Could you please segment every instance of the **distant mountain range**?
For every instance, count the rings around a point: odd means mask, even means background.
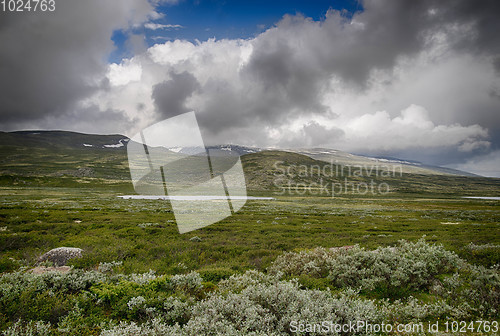
[[[360,185],[387,184],[394,195],[400,194],[427,195],[431,194],[467,196],[498,196],[500,185],[500,179],[479,177],[465,172],[427,165],[418,162],[393,158],[376,158],[357,155],[333,149],[320,148],[284,149],[258,148],[227,144],[207,147],[211,155],[225,155],[226,153],[240,156],[245,177],[247,189],[251,195],[278,195],[287,188],[302,185],[312,186],[335,185],[346,182]],[[19,131],[17,132],[0,132],[0,186],[5,187],[15,186],[28,187],[48,186],[53,187],[114,188],[117,193],[134,193],[127,154],[127,145],[130,139],[122,135],[95,135],[64,131]],[[204,153],[207,149],[194,147],[157,147],[149,150],[171,155],[166,158],[173,162],[198,153]],[[213,174],[224,173],[214,169]]]
[[[242,156],[251,155],[265,151],[274,151],[294,153],[307,156],[313,159],[337,165],[354,166],[382,165],[390,169],[400,169],[405,173],[433,175],[478,176],[467,172],[437,166],[427,165],[420,162],[395,158],[371,157],[353,154],[338,150],[326,148],[313,148],[283,149],[261,148],[227,144],[213,146],[207,146],[209,150],[215,149]],[[89,152],[104,151],[108,153],[112,151],[125,152],[129,138],[120,134],[104,135],[96,135],[65,131],[36,131],[0,132],[0,146],[7,148],[22,147],[51,149],[55,151],[67,149]],[[168,151],[186,155],[191,155],[206,151],[205,149],[196,147],[168,147]]]
[[[98,135],[88,134],[66,131],[17,131],[13,132],[0,132],[0,145],[5,146],[49,147],[60,148],[78,148],[101,149],[123,148],[129,140],[126,136],[114,134],[115,135]]]

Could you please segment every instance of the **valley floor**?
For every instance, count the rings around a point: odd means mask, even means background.
[[[500,244],[500,201],[461,198],[468,195],[410,194],[392,194],[376,197],[345,197],[281,196],[274,193],[253,192],[254,196],[273,196],[275,200],[251,200],[236,214],[210,226],[182,235],[178,233],[171,207],[163,200],[122,199],[116,196],[130,193],[126,186],[114,181],[99,185],[92,179],[81,178],[78,186],[22,185],[3,184],[0,190],[0,269],[4,273],[0,279],[0,327],[9,335],[26,335],[29,328],[56,335],[178,335],[182,334],[259,335],[285,334],[309,335],[322,333],[290,331],[293,318],[299,323],[326,321],[345,323],[361,320],[374,324],[385,322],[393,325],[416,322],[427,325],[440,321],[440,332],[445,333],[445,322],[487,320],[491,329],[464,330],[470,334],[492,334],[492,323],[498,323]],[[44,252],[59,246],[78,247],[85,251],[83,258],[71,260],[72,271],[66,274],[51,273],[36,275],[27,272]],[[330,248],[346,247],[341,254],[331,253]],[[355,331],[353,335],[371,333]]]

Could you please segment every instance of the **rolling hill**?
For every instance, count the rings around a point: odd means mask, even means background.
[[[464,172],[426,165],[416,162],[394,159],[372,158],[324,148],[304,149],[273,150],[232,145],[209,146],[208,148],[240,155],[244,169],[248,189],[259,193],[272,192],[284,192],[299,185],[312,186],[314,192],[344,183],[368,184],[372,183],[389,185],[391,192],[406,193],[437,193],[446,194],[457,193],[466,196],[497,196],[500,189],[500,179],[496,179],[473,176]],[[0,132],[0,175],[4,184],[15,183],[31,178],[30,183],[50,183],[61,184],[58,179],[65,178],[67,182],[101,185],[105,179],[110,183],[122,183],[129,192],[133,192],[128,165],[126,146],[129,139],[122,135],[94,135],[63,131],[19,131],[17,132]],[[180,157],[199,152],[200,148],[169,148],[167,152]]]

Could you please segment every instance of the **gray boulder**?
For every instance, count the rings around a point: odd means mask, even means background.
[[[48,261],[52,262],[55,266],[64,266],[69,259],[78,258],[82,257],[83,250],[79,248],[69,247],[61,247],[50,250],[37,259],[39,262]]]

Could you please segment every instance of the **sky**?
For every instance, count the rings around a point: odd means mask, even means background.
[[[98,134],[121,134],[132,136],[149,125],[186,112],[195,111],[205,144],[235,144],[260,147],[289,148],[327,147],[365,155],[397,157],[460,169],[486,176],[500,176],[500,3],[496,0],[403,0],[327,1],[109,0],[56,0],[55,12],[0,12],[0,130],[59,129]]]

